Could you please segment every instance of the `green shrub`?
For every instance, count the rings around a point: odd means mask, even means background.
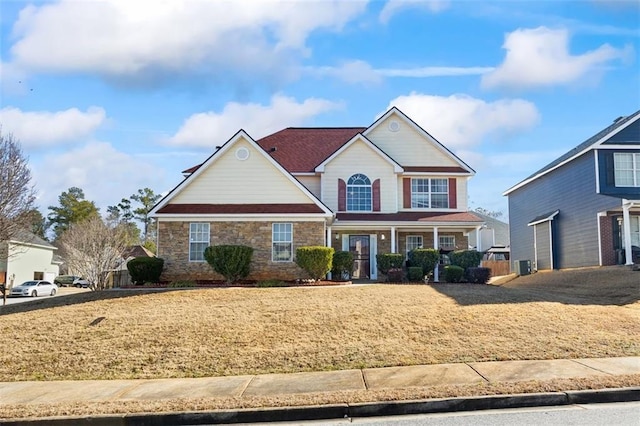
[[[465,270],[461,267],[456,265],[448,265],[444,267],[443,274],[443,280],[450,283],[458,283],[462,281],[464,274]]]
[[[163,259],[155,257],[137,257],[127,262],[127,268],[131,277],[132,282],[136,285],[142,285],[146,282],[150,282],[155,283],[159,281],[163,269],[164,261]]]
[[[410,266],[421,267],[424,276],[431,274],[434,270],[439,260],[440,256],[438,251],[434,249],[414,249],[409,252],[409,262]]]
[[[281,287],[285,287],[289,285],[285,282],[281,280],[275,279],[268,279],[270,280],[266,280],[257,282],[256,286],[260,288]]]
[[[195,287],[197,286],[196,282],[188,280],[180,280],[178,281],[174,281],[170,283],[169,283],[167,287],[172,288],[180,288]]]
[[[478,267],[483,257],[483,253],[475,250],[457,250],[449,253],[449,257],[452,265],[460,266],[465,270],[472,267]]]
[[[421,267],[419,266],[409,266],[407,270],[408,280],[411,282],[418,282],[423,280],[424,279],[424,275]]]
[[[376,255],[377,265],[378,270],[383,274],[388,275],[389,270],[394,269],[401,269],[403,265],[404,261],[404,255],[397,253],[384,253]]]
[[[220,245],[216,246],[210,246],[205,249],[204,253],[204,257],[209,264],[215,271],[223,276],[228,284],[235,282],[248,276],[250,272],[250,265],[253,252],[253,248],[241,245]]]
[[[479,284],[485,284],[488,282],[491,275],[491,271],[490,268],[480,267],[471,267],[466,270],[466,276],[469,282]]]
[[[334,280],[339,280],[344,278],[349,279],[353,270],[353,254],[348,251],[336,251],[333,255],[331,272]]]
[[[304,247],[301,247],[296,250],[296,257],[295,261],[298,266],[307,272],[312,279],[319,280],[323,278],[331,270],[334,251],[333,247],[317,246],[308,246]]]

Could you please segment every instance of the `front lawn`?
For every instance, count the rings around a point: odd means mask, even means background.
[[[630,356],[640,356],[640,301],[626,299],[626,304],[571,303],[542,289],[453,284],[449,285],[377,285],[295,288],[235,288],[162,291],[121,291],[85,293],[0,308],[3,331],[0,337],[0,381],[189,377],[289,372],[474,361]]]

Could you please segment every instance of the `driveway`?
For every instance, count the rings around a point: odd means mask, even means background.
[[[86,289],[70,287],[60,287],[57,292],[55,296],[39,296],[35,298],[31,297],[7,297],[6,301],[6,305],[11,305],[21,303],[26,303],[53,297],[62,297],[67,295],[91,291],[90,289]],[[2,299],[0,296],[0,306],[2,306]]]

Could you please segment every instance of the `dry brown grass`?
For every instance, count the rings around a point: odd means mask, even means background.
[[[473,285],[375,285],[322,288],[224,289],[205,289],[151,292],[130,291],[80,294],[0,308],[0,319],[4,327],[0,340],[0,347],[11,348],[0,353],[0,381],[191,377],[289,372],[476,361],[629,356],[640,356],[640,303],[634,294],[610,295],[606,303],[593,291],[589,297],[586,292],[572,302],[567,294],[543,288],[530,288],[515,281],[504,287]],[[100,316],[106,318],[95,325],[89,325]]]

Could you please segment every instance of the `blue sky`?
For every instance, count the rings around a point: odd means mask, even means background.
[[[640,7],[637,2],[616,0],[552,1],[348,1],[86,0],[32,2],[8,0],[0,2],[0,121],[3,133],[12,133],[20,140],[32,168],[40,208],[45,215],[62,191],[78,185],[103,211],[146,186],[162,194],[182,180],[180,171],[201,162],[242,127],[255,139],[289,126],[367,126],[394,104],[477,171],[469,184],[469,205],[507,213],[507,201],[502,192],[620,117],[640,109]]]

